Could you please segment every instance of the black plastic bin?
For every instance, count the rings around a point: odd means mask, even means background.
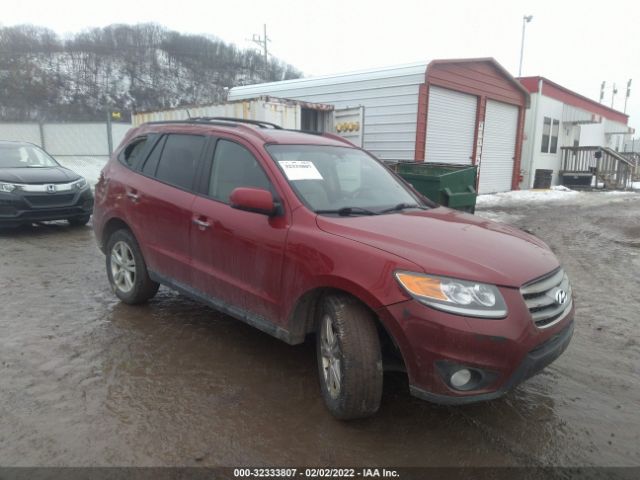
[[[566,172],[561,172],[560,177],[561,184],[567,187],[572,188],[591,188],[594,174],[590,172],[579,171],[575,172],[564,171]]]
[[[548,189],[551,187],[553,172],[553,170],[543,169],[536,169],[535,173],[533,189]]]

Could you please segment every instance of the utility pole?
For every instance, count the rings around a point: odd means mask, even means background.
[[[253,34],[251,41],[257,45],[263,50],[264,59],[264,63],[265,81],[268,71],[268,44],[271,40],[267,35],[267,27],[264,23],[263,37],[258,34]]]
[[[624,111],[622,111],[626,114],[627,105],[628,99],[630,95],[632,79],[629,79],[627,83],[626,96],[625,95]]]
[[[524,53],[525,34],[526,24],[532,21],[533,15],[524,15],[523,18],[522,32],[521,47],[520,55],[519,70],[518,76],[521,77],[522,75],[523,53]]]

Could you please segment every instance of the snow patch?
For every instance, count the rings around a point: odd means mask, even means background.
[[[512,191],[478,196],[476,205],[481,208],[520,206],[527,204],[538,204],[568,201],[573,202],[578,201],[582,204],[590,203],[594,202],[598,203],[598,198],[609,198],[612,202],[616,197],[621,200],[630,196],[638,195],[638,191],[629,191],[613,190],[589,192],[579,192],[568,188],[564,186],[554,186],[547,190],[528,190]],[[637,188],[634,183],[634,188],[640,189],[640,182],[637,182]]]
[[[637,195],[637,192],[631,191],[611,190],[607,190],[609,191],[597,192],[602,194],[603,195]]]
[[[555,186],[548,190],[526,190],[512,191],[492,194],[480,195],[477,198],[477,206],[484,207],[517,205],[522,203],[547,202],[551,202],[562,201],[576,198],[581,193],[570,189],[564,186]]]

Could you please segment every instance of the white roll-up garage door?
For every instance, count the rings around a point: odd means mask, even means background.
[[[486,107],[483,143],[479,173],[479,186],[478,190],[480,194],[508,191],[512,189],[512,181],[518,120],[518,107],[488,99]]]
[[[467,164],[471,164],[472,160],[476,123],[477,97],[459,92],[430,85],[427,121],[426,146],[426,155],[425,160],[429,162]]]

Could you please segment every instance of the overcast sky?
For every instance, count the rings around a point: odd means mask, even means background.
[[[523,75],[541,75],[591,98],[598,100],[601,81],[607,81],[605,104],[611,106],[611,87],[614,81],[619,88],[613,108],[623,109],[627,79],[635,79],[626,113],[631,113],[630,125],[640,132],[640,0],[581,1],[569,0],[430,1],[422,0],[369,1],[363,0],[228,0],[188,1],[109,0],[102,2],[67,0],[22,0],[2,9],[1,26],[29,23],[48,27],[62,34],[115,23],[155,22],[182,32],[210,34],[244,48],[252,46],[247,40],[255,33],[261,33],[263,23],[267,24],[271,53],[301,69],[307,75],[323,74],[436,59],[493,56],[513,74],[517,76],[523,14],[535,16],[527,26]]]

